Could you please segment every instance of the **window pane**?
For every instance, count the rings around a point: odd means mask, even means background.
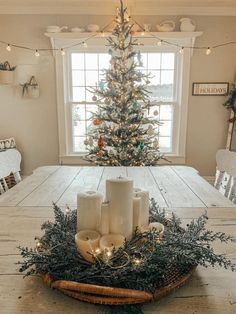
[[[159,137],[159,143],[161,152],[170,152],[171,150],[171,138],[169,137]]]
[[[160,137],[163,136],[171,136],[172,132],[172,121],[164,121],[166,122],[159,121],[162,122],[162,126],[161,124],[159,128],[160,132]]]
[[[160,116],[159,114],[160,120],[172,120],[173,118],[173,106],[171,105],[161,105],[160,108]]]
[[[75,121],[73,131],[74,136],[81,136],[85,135],[86,126],[86,122],[83,120],[78,120],[80,121]]]
[[[76,101],[80,102],[81,101],[85,101],[85,88],[83,87],[73,87],[73,101],[75,101],[76,103]]]
[[[85,63],[86,69],[92,69],[94,70],[98,68],[98,54],[94,53],[86,53],[85,56]]]
[[[84,53],[72,53],[71,58],[72,65],[72,69],[83,69],[84,67]]]
[[[160,84],[160,71],[151,71],[150,74],[150,79],[149,77],[150,84],[149,86],[153,85],[157,85]]]
[[[91,119],[91,118],[94,112],[95,113],[97,111],[98,107],[97,105],[86,105],[86,115],[87,119]]]
[[[144,68],[147,68],[147,55],[149,54],[145,53],[141,53],[141,61],[143,65]]]
[[[85,152],[86,150],[84,143],[85,137],[74,137],[73,140],[73,151],[76,152]]]
[[[87,71],[86,74],[86,85],[89,86],[96,86],[96,84],[98,81],[98,71]]]
[[[102,70],[100,69],[105,69],[109,68],[110,64],[110,62],[111,56],[108,54],[99,54],[99,69]]]
[[[148,68],[151,69],[160,69],[161,67],[161,54],[159,53],[149,53],[148,56]]]
[[[83,105],[76,105],[72,107],[72,115],[73,121],[77,121],[84,120],[86,119],[85,112],[85,106]]]
[[[162,69],[174,69],[175,54],[173,53],[162,53],[162,61],[161,63]]]
[[[173,85],[174,76],[174,72],[172,70],[169,70],[165,71],[161,71],[161,82],[162,86],[164,84],[171,84]]]
[[[85,84],[84,71],[73,70],[72,75],[72,85],[75,86],[85,86]]]

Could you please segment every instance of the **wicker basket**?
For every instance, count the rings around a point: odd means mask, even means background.
[[[196,268],[196,266],[192,266],[188,269],[182,270],[177,267],[170,268],[165,277],[158,287],[154,293],[144,291],[128,289],[110,287],[81,283],[70,281],[62,280],[58,280],[54,281],[52,277],[48,274],[42,275],[43,280],[50,288],[56,289],[60,291],[66,295],[81,301],[87,302],[95,304],[112,305],[116,305],[135,304],[148,302],[161,299],[163,297],[169,294],[186,283],[187,281],[192,275]]]

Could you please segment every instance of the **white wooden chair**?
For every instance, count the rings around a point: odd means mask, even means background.
[[[217,152],[216,157],[217,168],[216,169],[215,183],[214,184],[215,188],[219,190],[219,192],[231,200],[235,203],[236,203],[236,153],[230,151],[225,149],[222,149]]]
[[[17,183],[21,181],[20,171],[21,155],[19,151],[17,149],[13,148],[14,149],[9,149],[0,152],[0,194],[2,194],[10,188]]]

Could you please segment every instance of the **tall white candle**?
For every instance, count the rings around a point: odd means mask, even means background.
[[[109,203],[109,228],[110,228],[109,232],[112,233],[121,234],[128,238],[132,237],[133,227],[133,181],[131,178],[119,177],[115,179],[111,179],[107,180],[107,196]]]
[[[109,235],[105,235],[100,238],[100,249],[104,251],[105,250],[110,251],[114,248],[117,249],[123,245],[124,243],[125,237],[123,235],[119,234],[107,234]]]
[[[149,192],[138,188],[134,188],[134,197],[140,197],[141,199],[141,207],[140,224],[143,225],[148,225],[149,223]]]
[[[80,253],[87,261],[92,262],[94,261],[92,254],[96,254],[96,251],[99,250],[99,245],[100,235],[97,231],[93,230],[80,230],[75,236],[75,240],[77,248]]]
[[[89,191],[85,192],[79,192],[77,195],[77,229],[78,231],[86,229],[98,230],[99,224],[101,217],[101,206],[103,197],[102,194],[101,194],[96,191]]]
[[[99,231],[101,235],[104,235],[109,233],[109,203],[107,202],[103,203],[102,202],[101,209],[101,216],[99,228]]]
[[[141,221],[140,217],[141,213],[141,197],[134,197],[133,200],[133,230],[137,229],[135,228],[137,227],[141,227]]]

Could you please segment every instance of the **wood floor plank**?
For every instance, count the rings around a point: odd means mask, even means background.
[[[162,207],[167,207],[167,204],[161,193],[159,188],[156,183],[148,167],[128,167],[127,170],[127,175],[133,179],[134,181],[134,187],[141,188],[145,189],[145,190],[149,191],[150,198],[154,198],[159,206]]]
[[[155,179],[156,183],[159,187],[159,188],[169,207],[204,207],[205,205],[191,190],[179,177],[172,169],[171,167],[160,166],[158,167],[151,167],[149,168]]]
[[[28,196],[24,200],[19,203],[19,206],[51,206],[53,202],[57,202],[58,200],[77,175],[81,169],[81,167],[76,167],[64,166],[54,173],[43,183],[37,188]]]
[[[181,179],[202,201],[208,207],[235,207],[235,204],[221,194],[212,186],[204,179],[201,176],[197,175],[193,175],[192,169],[191,167],[181,166],[170,166]]]

